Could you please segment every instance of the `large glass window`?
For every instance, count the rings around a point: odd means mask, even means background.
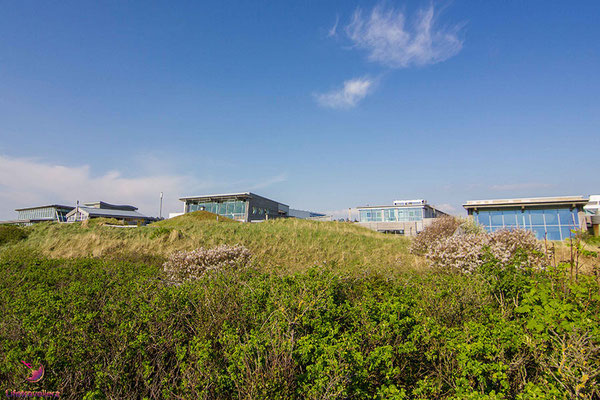
[[[241,219],[245,218],[246,206],[246,201],[227,201],[225,202],[190,202],[188,206],[188,211],[191,212],[201,210],[203,210],[231,218],[234,219]]]
[[[545,228],[542,226],[535,226],[531,229],[538,239],[543,240],[545,236]]]
[[[543,210],[529,210],[530,219],[531,221],[531,225],[534,226],[539,225],[544,226],[544,219]]]
[[[547,234],[547,239],[550,240],[561,240],[561,236],[560,229],[558,226],[547,226],[546,230]]]
[[[517,227],[532,230],[538,239],[559,240],[564,240],[569,238],[570,230],[578,227],[577,210],[570,210],[567,208],[551,208],[547,209],[539,209],[525,210],[517,209],[480,211],[473,214],[474,218],[479,224],[484,226],[488,231],[492,232],[502,228],[515,228]]]
[[[560,223],[560,225],[565,226],[576,226],[576,222],[577,220],[576,216],[571,210],[567,209],[559,209],[558,212],[559,219]]]
[[[562,240],[564,240],[568,239],[573,235],[571,231],[572,227],[562,225],[560,229],[561,230]]]
[[[503,211],[504,225],[506,227],[513,227],[513,228],[517,226],[517,212],[520,214],[521,213],[517,211],[511,210],[507,210],[509,211]]]
[[[545,210],[544,211],[544,216],[546,225],[558,225],[558,216],[557,211],[559,210],[553,209],[547,209]]]
[[[489,212],[487,211],[479,211],[477,215],[477,222],[481,225],[488,227],[490,226],[490,219]]]
[[[531,224],[530,221],[530,217],[528,211],[521,211],[520,213],[519,220],[519,224],[522,228],[526,229],[530,228]]]
[[[491,211],[490,214],[491,226],[498,226],[502,227],[503,225],[502,211]]]
[[[388,222],[392,222],[396,221],[396,209],[384,209],[384,221]]]

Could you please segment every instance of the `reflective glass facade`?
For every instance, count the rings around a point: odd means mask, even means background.
[[[67,209],[58,209],[54,207],[43,207],[39,208],[35,208],[23,210],[18,211],[18,220],[56,220],[62,222],[66,222],[66,214],[71,210]]]
[[[190,202],[189,205],[188,212],[203,210],[227,217],[233,219],[244,219],[246,212],[246,201],[234,200],[229,201],[219,202]]]
[[[538,239],[559,240],[564,240],[570,237],[572,229],[579,229],[578,209],[562,208],[535,208],[522,210],[521,208],[486,209],[472,212],[473,218],[490,232],[505,228],[523,228],[533,231]]]
[[[419,221],[423,220],[424,209],[421,207],[411,207],[413,208],[405,207],[391,208],[385,207],[387,208],[372,208],[359,210],[359,222],[406,222]]]

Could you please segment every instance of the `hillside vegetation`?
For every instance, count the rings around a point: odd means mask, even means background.
[[[569,260],[560,260],[529,232],[504,230],[491,233],[462,226],[463,234],[455,234],[455,221],[441,220],[410,243],[413,256],[407,254],[408,239],[379,234],[351,224],[285,220],[245,225],[206,213],[194,213],[147,227],[135,228],[109,226],[116,221],[96,220],[83,224],[44,224],[25,229],[0,227],[5,240],[0,249],[0,392],[23,388],[28,370],[21,361],[46,368],[42,383],[28,385],[28,389],[59,390],[63,399],[103,400],[108,399],[471,399],[600,399],[600,269],[598,253],[580,247],[579,239],[571,243]],[[408,268],[424,256],[430,268]],[[583,270],[582,257],[588,258],[589,272]]]
[[[55,223],[39,224],[29,228],[29,236],[18,245],[33,249],[50,258],[70,258],[91,257],[128,258],[147,260],[153,257],[159,261],[175,251],[217,246],[221,244],[241,244],[251,251],[255,263],[267,269],[294,271],[325,263],[335,263],[346,268],[363,268],[382,270],[414,267],[416,258],[407,253],[409,240],[403,237],[381,234],[353,224],[336,222],[321,222],[293,219],[281,219],[256,223],[241,223],[222,217],[216,220],[216,215],[205,211],[198,211],[143,227],[121,227],[111,226],[102,220],[91,221],[87,224],[59,224]]]
[[[500,264],[491,258],[477,273],[463,274],[405,272],[391,277],[375,273],[365,276],[353,276],[324,265],[284,276],[252,269],[211,273],[182,285],[167,284],[159,267],[103,259],[49,260],[11,251],[0,254],[0,391],[23,388],[26,371],[20,360],[46,367],[46,375],[41,384],[26,387],[60,391],[62,399],[488,399],[597,399],[600,394],[600,298],[598,282],[590,276],[569,277],[567,269],[540,271],[519,268],[517,263]]]

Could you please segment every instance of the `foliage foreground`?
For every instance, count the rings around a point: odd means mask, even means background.
[[[593,277],[582,275],[575,281],[563,267],[540,270],[524,269],[489,258],[477,272],[469,274],[407,272],[397,275],[362,274],[346,275],[330,264],[284,276],[260,271],[252,267],[225,272],[213,271],[181,285],[167,284],[159,267],[102,259],[49,259],[6,253],[0,261],[0,378],[1,390],[59,390],[64,399],[124,399],[128,398],[177,399],[227,398],[386,399],[547,399],[598,398],[600,320],[600,287]],[[46,366],[46,377],[36,385],[23,380],[28,371],[20,361]]]

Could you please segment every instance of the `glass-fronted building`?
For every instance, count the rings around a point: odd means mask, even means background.
[[[66,215],[75,207],[60,205],[47,205],[43,206],[29,207],[14,210],[18,212],[18,220],[14,222],[21,222],[24,224],[28,224],[51,221],[66,222]]]
[[[489,232],[493,232],[502,229],[520,228],[530,230],[534,233],[538,239],[559,240],[564,240],[572,236],[572,230],[582,230],[582,220],[583,208],[588,202],[587,198],[580,196],[555,197],[485,200],[469,201],[463,205],[469,215]]]
[[[430,205],[424,200],[400,200],[396,201],[390,206],[364,206],[358,207],[359,220],[359,224],[374,230],[386,233],[393,233],[410,235],[414,235],[421,231],[432,219],[442,216],[448,215]]]
[[[78,206],[67,214],[67,222],[74,222],[83,221],[96,218],[109,218],[116,219],[130,225],[144,225],[157,219],[140,214],[137,207],[130,205],[116,205],[100,201],[85,203],[83,206]]]
[[[260,196],[250,192],[242,192],[244,193],[220,194],[184,197],[179,199],[184,202],[184,213],[192,212],[202,210],[206,211],[232,219],[244,222],[260,221],[289,216],[289,206],[285,204]]]

